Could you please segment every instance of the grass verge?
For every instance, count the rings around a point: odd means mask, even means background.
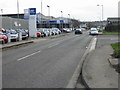
[[[108,32],[104,30],[103,33],[104,34],[120,34],[120,32]]]
[[[120,42],[112,44],[111,45],[114,51],[113,56],[116,58],[120,58]]]

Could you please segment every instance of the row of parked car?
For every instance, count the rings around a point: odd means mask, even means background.
[[[8,43],[8,36],[10,37],[11,41],[15,40],[13,41],[18,41],[19,39],[19,32],[21,32],[22,36],[22,40],[28,39],[29,37],[29,30],[21,29],[15,29],[17,30],[11,29],[6,29],[0,28],[0,41],[2,41],[2,43]],[[56,35],[61,34],[63,32],[68,33],[72,32],[72,29],[70,28],[64,28],[61,30],[60,30],[57,28],[37,28],[36,36],[39,37],[44,37]]]

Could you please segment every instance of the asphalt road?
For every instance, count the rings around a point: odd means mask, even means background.
[[[39,43],[35,43],[31,44],[28,46],[18,48],[5,51],[3,51],[2,56],[2,75],[3,83],[2,81],[3,88],[65,88],[68,84],[73,75],[73,74],[79,63],[83,55],[93,36],[89,36],[87,31],[84,34],[80,35],[74,35],[74,33],[69,34],[65,36],[48,40],[43,41]]]
[[[102,46],[109,45],[113,43],[115,43],[119,41],[120,41],[119,38],[119,36],[117,35],[98,35],[97,38],[97,43],[96,48],[101,48]]]

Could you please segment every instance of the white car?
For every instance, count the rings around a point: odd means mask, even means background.
[[[11,40],[13,40],[17,41],[19,39],[17,31],[13,30],[10,30],[6,32],[7,36],[9,32]]]
[[[61,34],[61,31],[57,28],[53,28],[55,32],[55,35]]]
[[[95,28],[91,28],[90,32],[88,33],[91,35],[98,35],[98,30]]]

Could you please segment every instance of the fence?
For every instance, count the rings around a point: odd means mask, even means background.
[[[0,23],[0,27],[4,28],[5,29],[16,29],[20,28],[24,29],[28,29],[29,26],[27,25],[29,24],[28,20],[21,19],[17,19],[8,17],[3,17],[1,18],[0,16],[0,21],[2,21],[2,26]]]

